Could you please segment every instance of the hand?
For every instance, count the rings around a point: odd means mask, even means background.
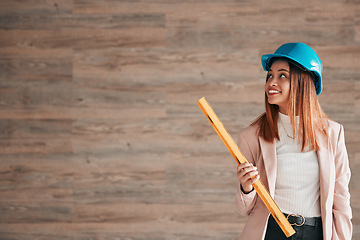
[[[252,184],[258,180],[260,178],[258,174],[257,168],[252,165],[253,164],[247,163],[242,163],[238,165],[237,170],[237,176],[240,182],[242,189],[245,194],[251,192],[253,189]]]

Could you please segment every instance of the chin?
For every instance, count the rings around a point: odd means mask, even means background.
[[[268,103],[271,105],[277,105],[279,104],[275,101],[269,101],[268,99]]]

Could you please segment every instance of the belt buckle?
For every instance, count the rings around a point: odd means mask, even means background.
[[[288,221],[289,219],[289,217],[292,216],[297,217],[301,217],[302,219],[302,223],[300,224],[295,223],[297,222],[294,223],[290,223],[290,225],[301,226],[303,226],[305,223],[305,219],[302,215],[298,214],[290,214],[286,217]]]

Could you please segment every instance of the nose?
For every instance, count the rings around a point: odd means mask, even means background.
[[[277,86],[278,84],[276,78],[271,78],[270,80],[269,78],[267,84],[271,86]]]

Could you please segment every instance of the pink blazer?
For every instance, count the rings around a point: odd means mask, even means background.
[[[343,126],[330,120],[328,130],[329,138],[329,142],[327,143],[319,138],[320,151],[317,152],[320,170],[320,191],[321,213],[323,228],[324,240],[350,240],[352,235],[352,211],[350,205],[350,195],[348,187],[351,175],[349,165],[348,157],[345,145]],[[257,166],[261,180],[268,189],[272,197],[274,197],[276,175],[277,171],[276,148],[275,143],[270,143],[257,136],[257,126],[251,126],[246,128],[239,133],[238,146],[248,161]],[[264,239],[269,215],[269,211],[255,192],[245,194],[238,188],[236,200],[238,210],[243,215],[248,215],[247,222],[239,239],[244,240],[259,240]]]

